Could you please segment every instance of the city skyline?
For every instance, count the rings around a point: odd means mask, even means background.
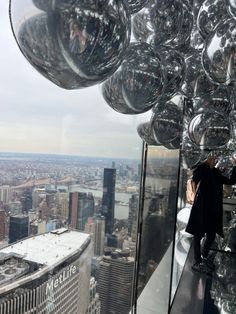
[[[136,130],[137,125],[141,122],[148,120],[150,113],[137,116],[128,116],[116,112],[108,106],[102,96],[99,85],[78,90],[65,90],[58,87],[40,75],[29,63],[22,54],[19,49],[12,33],[8,13],[8,2],[1,2],[0,9],[1,42],[3,48],[0,52],[2,63],[0,78],[1,86],[1,100],[0,151],[5,152],[16,152],[57,154],[129,158],[141,158],[142,144]]]

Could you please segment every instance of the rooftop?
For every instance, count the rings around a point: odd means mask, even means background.
[[[67,258],[73,255],[77,252],[81,250],[84,245],[90,238],[90,234],[83,233],[73,230],[69,230],[65,228],[61,228],[48,233],[43,234],[32,237],[27,238],[21,241],[16,242],[11,245],[0,250],[0,252],[6,253],[13,253],[22,255],[25,259],[39,264],[43,264],[48,266],[52,266],[56,265]]]
[[[24,284],[40,277],[61,264],[66,260],[76,254],[81,254],[90,242],[90,235],[88,234],[73,230],[69,230],[65,228],[61,228],[47,233],[24,239],[4,248],[0,249],[0,295]]]

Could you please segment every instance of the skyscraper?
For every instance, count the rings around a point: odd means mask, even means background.
[[[115,197],[115,193],[116,173],[116,169],[108,168],[104,168],[103,187],[102,208],[102,214],[105,218],[105,233],[111,234],[113,232],[114,218],[114,213]]]
[[[26,215],[17,215],[13,216],[10,216],[9,233],[9,243],[12,243],[22,239],[28,237],[29,233],[29,217]]]
[[[0,186],[0,202],[2,202],[4,204],[10,203],[9,202],[11,198],[12,190],[11,192],[11,187],[8,185],[2,185],[4,186]]]
[[[84,231],[91,234],[93,243],[94,243],[94,254],[95,256],[99,256],[103,255],[104,248],[105,230],[105,219],[104,217],[100,215],[97,215],[92,218],[88,219],[88,222],[86,223]]]
[[[134,258],[129,257],[127,252],[122,251],[118,252],[114,251],[108,256],[103,256],[100,266],[98,284],[98,292],[100,297],[101,305],[101,313],[112,314],[127,314],[130,312],[131,302],[132,286],[132,282],[134,266]]]
[[[99,296],[96,290],[97,290],[97,283],[94,277],[91,277],[90,282],[90,300],[88,308],[86,314],[100,314],[101,303],[99,299]]]
[[[139,199],[138,194],[133,194],[129,200],[129,207],[128,224],[128,232],[134,242],[136,240],[137,230],[137,223],[138,211]]]
[[[88,193],[72,192],[70,193],[69,202],[69,210],[68,221],[72,228],[84,231],[85,225],[87,221],[88,217],[92,217],[94,213],[94,199],[92,193]]]

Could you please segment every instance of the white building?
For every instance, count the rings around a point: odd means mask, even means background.
[[[84,314],[88,308],[90,297],[89,293],[92,249],[90,238],[91,237],[87,234],[62,228],[45,234],[31,237],[0,250],[0,314],[13,313],[23,314],[35,313],[40,314],[44,313],[59,314]]]

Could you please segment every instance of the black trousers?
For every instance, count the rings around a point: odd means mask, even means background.
[[[200,236],[194,236],[193,244],[194,248],[194,255],[195,263],[200,263],[202,258],[201,259],[201,255],[206,258],[207,258],[208,254],[209,254],[210,248],[213,243],[215,239],[216,233],[206,233],[205,238],[205,240],[203,244],[203,246],[201,249],[201,241],[202,237]]]

